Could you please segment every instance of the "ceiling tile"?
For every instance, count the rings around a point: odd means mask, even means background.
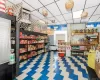
[[[66,21],[63,21],[60,23],[65,24],[66,24]]]
[[[68,20],[67,23],[73,23],[73,20]]]
[[[64,19],[62,15],[58,16],[55,17],[60,21],[63,21]]]
[[[85,9],[84,11],[88,12],[88,16],[91,16],[95,10],[96,8],[97,7],[93,7],[91,8]]]
[[[13,4],[17,4],[22,2],[22,0],[7,0],[9,1],[13,3]]]
[[[43,5],[37,0],[23,0],[26,2],[36,9],[42,7]]]
[[[48,18],[50,21],[53,20],[55,20],[55,23],[58,22],[54,17]]]
[[[57,2],[58,5],[62,13],[62,14],[71,12],[72,11],[67,11],[65,7],[65,4],[67,0],[61,0]]]
[[[24,4],[21,6],[24,6],[22,7],[31,11],[35,10],[34,9],[26,3],[25,2],[21,2]]]
[[[81,22],[88,22],[89,18],[89,17],[82,19]]]
[[[69,14],[64,14],[65,19],[68,20],[72,19],[72,13],[67,13]]]
[[[44,9],[48,11],[48,16],[46,17],[53,17],[53,16],[47,9],[43,7],[44,8],[40,8],[39,11],[42,15],[42,10]]]
[[[99,6],[95,12],[94,15],[99,14],[100,14],[100,4]]]
[[[73,18],[81,18],[81,13],[82,15],[83,10],[81,10],[79,11],[73,12]]]
[[[94,0],[90,1],[92,0],[87,0],[85,8],[91,7],[99,4],[100,2],[100,0]]]
[[[76,11],[80,10],[84,8],[85,0],[74,0],[74,6],[72,10],[72,11]]]
[[[43,19],[45,17],[37,11],[32,11],[34,12],[30,13],[40,18],[41,19]]]
[[[32,20],[40,20],[40,19],[33,15],[31,15]]]
[[[100,15],[95,15],[97,16],[92,16],[89,21],[96,21],[100,16]]]
[[[40,1],[45,5],[49,4],[55,1],[53,0],[38,0]]]
[[[81,18],[77,18],[79,19],[74,19],[74,23],[80,23]]]
[[[54,2],[53,4],[46,6],[47,8],[54,16],[59,15],[61,14],[58,8]]]
[[[100,22],[100,18],[96,21],[99,22]]]

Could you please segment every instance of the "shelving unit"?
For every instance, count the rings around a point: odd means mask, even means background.
[[[47,37],[48,37],[47,34],[39,33],[39,32],[25,31],[20,31],[20,48],[21,50],[19,52],[20,62],[22,62],[29,59],[29,58],[33,58],[32,57],[37,55],[40,54],[44,53],[45,51],[45,45],[47,44],[44,44],[48,42]]]
[[[96,29],[92,30],[94,29],[89,29],[91,30],[87,29],[83,28],[85,29],[75,30],[76,29],[72,30],[71,37],[73,38],[75,36],[80,37],[78,36],[82,37],[78,40],[76,41],[78,42],[73,42],[75,43],[71,42],[71,46],[73,47],[83,47],[82,51],[80,48],[78,49],[72,49],[71,52],[72,54],[74,52],[78,54],[79,53],[84,53],[86,51],[90,51],[88,50],[92,47],[90,46],[94,46],[98,44],[99,42],[99,34]],[[88,36],[89,39],[87,39]]]

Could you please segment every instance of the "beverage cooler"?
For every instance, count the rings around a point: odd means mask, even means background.
[[[16,63],[15,59],[16,55],[15,57],[16,51],[16,17],[8,15],[8,14],[1,12],[0,13],[0,80],[13,80],[16,74]]]

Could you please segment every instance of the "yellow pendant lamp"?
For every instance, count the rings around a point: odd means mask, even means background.
[[[43,9],[42,12],[43,16],[46,17],[47,17],[48,13],[49,12],[45,9]]]
[[[88,16],[88,12],[86,12],[84,11],[81,15],[82,18],[86,18]]]
[[[72,9],[74,5],[74,1],[72,0],[67,0],[69,1],[65,3],[65,7],[67,10],[71,10]]]

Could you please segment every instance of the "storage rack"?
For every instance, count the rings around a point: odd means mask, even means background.
[[[45,48],[47,47],[45,47],[48,42],[48,39],[47,38],[41,39],[38,41],[37,42],[36,38],[20,38],[20,42],[21,40],[25,40],[27,42],[24,44],[20,44],[20,46],[18,47],[22,48],[26,46],[26,51],[21,53],[19,53],[19,57],[24,56],[22,55],[26,55],[26,58],[25,59],[21,59],[20,62],[22,62],[29,59],[30,58],[34,56],[36,56],[40,54],[43,53],[45,53]],[[30,36],[30,35],[39,36],[44,36],[48,37],[47,34],[37,32],[27,31],[23,31],[25,30],[21,31],[19,32],[21,32],[25,35]],[[35,46],[35,48],[36,49],[31,50],[27,49],[29,48],[29,45]],[[40,44],[44,45],[44,46],[40,48],[36,48],[37,47],[39,47],[36,45]],[[27,43],[31,40],[35,40],[35,43],[30,43],[32,44]],[[29,57],[27,56],[30,54],[33,53],[33,56]],[[41,53],[38,52],[41,50],[42,50]],[[42,41],[42,42],[39,41],[43,40]]]
[[[82,35],[86,36],[91,35],[95,35],[97,37],[95,38],[90,37],[90,39],[95,40],[98,42],[96,44],[90,43],[88,43],[84,42],[86,43],[76,44],[71,44],[72,48],[73,47],[77,46],[76,47],[84,46],[86,48],[83,50],[77,49],[73,49],[71,50],[71,54],[72,56],[72,52],[83,53],[84,56],[84,52],[89,50],[91,46],[94,46],[98,44],[99,42],[99,33],[97,32],[89,32],[81,33],[83,32],[79,32],[75,33],[72,33],[72,36],[77,35]],[[79,55],[79,54],[78,53],[78,55]]]

